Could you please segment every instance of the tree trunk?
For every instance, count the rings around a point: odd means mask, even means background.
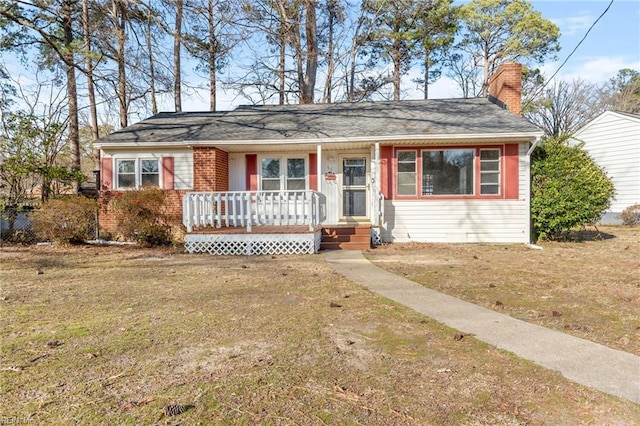
[[[483,61],[483,73],[482,96],[484,97],[488,96],[489,77],[489,50],[487,45],[485,49]]]
[[[91,138],[93,142],[99,138],[99,131],[97,115],[97,111],[95,93],[95,85],[93,75],[93,61],[91,57],[91,37],[89,13],[88,0],[82,0],[82,19],[85,55],[85,62],[87,82],[87,88],[89,103],[91,130]]]
[[[175,112],[182,112],[181,91],[181,46],[183,7],[183,0],[176,0],[176,13],[175,20],[174,43],[174,92]]]
[[[155,62],[153,53],[152,48],[151,33],[152,29],[151,24],[152,17],[151,8],[151,1],[149,0],[148,9],[147,26],[147,30],[145,36],[147,51],[148,58],[149,62],[150,91],[152,114],[155,115],[158,113],[157,98],[155,83],[156,78],[155,73]]]
[[[81,163],[79,133],[78,105],[76,80],[75,71],[75,62],[73,50],[73,21],[72,10],[73,0],[64,0],[61,6],[62,20],[62,26],[65,49],[63,53],[63,58],[65,65],[67,80],[68,112],[69,112],[69,128],[68,133],[71,156],[71,169],[75,171],[81,170]],[[79,187],[79,181],[76,187],[76,192]]]
[[[424,65],[425,69],[424,76],[424,99],[426,100],[428,99],[429,73],[429,67],[430,63],[429,58],[429,52],[425,52],[425,56]]]
[[[349,69],[346,77],[347,95],[347,102],[355,102],[355,78],[357,62],[357,55],[359,50],[361,46],[360,41],[358,40],[361,36],[360,32],[362,28],[363,24],[363,20],[358,18],[358,23],[354,32],[353,38],[353,42],[351,47]]]
[[[285,101],[285,75],[286,53],[286,46],[285,37],[282,33],[279,40],[280,41],[279,58],[278,74],[279,82],[279,105],[284,105]]]
[[[401,52],[399,51],[399,47],[396,42],[395,50],[393,54],[393,83],[394,87],[393,100],[398,102],[400,99],[400,92],[401,72],[400,67],[401,69]]]
[[[120,128],[124,128],[128,126],[128,109],[127,94],[126,79],[125,56],[125,45],[126,37],[125,28],[124,5],[121,0],[112,0],[113,11],[112,11],[116,28],[117,50],[116,58],[118,73],[118,85],[117,94],[119,105]]]
[[[306,14],[305,24],[306,44],[306,62],[305,73],[301,90],[300,99],[302,104],[310,104],[314,103],[315,87],[318,63],[317,29],[316,14],[316,0],[306,0],[305,4]]]
[[[216,110],[216,86],[217,88],[216,79],[217,81],[216,72],[217,50],[218,44],[215,32],[214,19],[214,0],[208,0],[208,18],[209,40],[209,57],[208,59],[209,63],[210,101],[210,111],[215,112]]]
[[[329,0],[327,7],[328,9],[328,29],[327,52],[327,67],[324,91],[322,102],[325,103],[332,103],[332,81],[335,70],[334,55],[334,27],[336,16],[335,10],[336,4],[336,0]]]

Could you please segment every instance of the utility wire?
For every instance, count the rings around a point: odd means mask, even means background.
[[[611,0],[607,7],[605,9],[600,15],[591,25],[582,38],[549,79],[535,92],[537,92],[534,97],[531,97],[523,107],[523,108],[530,104],[534,98],[538,96],[553,79],[564,66],[585,40],[590,32],[599,21],[608,11],[614,2],[614,0]]]

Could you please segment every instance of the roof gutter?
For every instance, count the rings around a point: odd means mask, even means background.
[[[542,140],[542,136],[538,136],[527,152],[527,157],[530,157],[533,152]]]
[[[467,134],[436,134],[373,136],[346,137],[307,139],[298,138],[282,139],[248,140],[244,139],[238,140],[182,140],[166,142],[141,142],[137,141],[131,142],[98,142],[93,145],[98,148],[123,148],[156,147],[174,148],[197,146],[222,146],[245,145],[258,145],[267,146],[271,145],[324,144],[375,142],[382,143],[409,141],[427,141],[466,140],[490,140],[519,139],[520,141],[533,140],[540,137],[540,132],[512,132],[510,133],[489,133]]]

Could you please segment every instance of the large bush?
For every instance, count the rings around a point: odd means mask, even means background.
[[[171,243],[171,231],[163,214],[165,194],[162,190],[152,187],[145,187],[139,190],[133,190],[116,193],[110,204],[110,208],[114,211],[117,224],[117,231],[128,239],[137,241],[142,244],[150,246],[165,245]]]
[[[582,144],[569,144],[570,136],[546,139],[534,153],[532,165],[532,195],[531,208],[533,224],[540,239],[558,239],[574,228],[597,222],[603,212],[608,208],[615,193],[613,184],[606,174],[603,168],[599,167],[583,148]]]
[[[83,196],[73,195],[47,200],[40,208],[33,211],[30,216],[34,232],[39,238],[62,243],[78,243],[95,238],[97,222],[97,212],[98,206],[96,201]]]

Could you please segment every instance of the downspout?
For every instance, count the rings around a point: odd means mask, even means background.
[[[525,157],[527,164],[527,168],[529,172],[527,183],[526,198],[528,202],[526,219],[528,236],[528,241],[525,245],[531,249],[542,250],[542,247],[534,244],[532,240],[531,211],[531,156],[533,152],[542,140],[542,137],[537,137],[536,139],[528,150]]]

